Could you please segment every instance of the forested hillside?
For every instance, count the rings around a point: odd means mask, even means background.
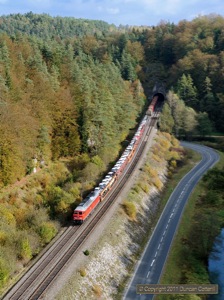
[[[184,101],[186,105],[191,107],[197,112],[205,113],[200,115],[198,119],[200,127],[205,125],[208,126],[207,114],[212,123],[213,130],[224,132],[224,125],[223,121],[224,115],[224,92],[223,88],[224,84],[224,17],[213,15],[196,18],[192,22],[182,21],[177,25],[167,23],[163,23],[149,30],[144,31],[141,35],[141,41],[144,46],[145,60],[145,70],[147,71],[142,74],[142,78],[146,83],[150,82],[155,76],[166,83],[167,89],[172,89],[179,99]],[[174,119],[179,117],[172,112]]]
[[[134,57],[133,69],[129,71],[129,66],[125,59],[121,59],[121,66],[117,67],[108,53],[109,49],[113,53],[113,45],[108,45],[92,36],[88,36],[59,42],[55,40],[45,42],[44,40],[20,35],[15,38],[2,34],[0,40],[0,64],[1,68],[0,81],[1,97],[0,101],[1,119],[1,150],[0,154],[1,160],[0,180],[1,184],[7,184],[25,175],[32,167],[32,159],[36,158],[45,162],[63,157],[73,156],[85,152],[91,155],[102,153],[118,146],[128,133],[128,130],[136,124],[136,119],[144,104],[144,95],[139,81],[134,73],[143,55],[142,45],[137,44],[141,52],[140,58]],[[125,80],[132,76],[133,81],[126,81],[122,79],[122,73]],[[128,58],[132,55],[122,50]]]
[[[77,19],[69,17],[52,17],[47,14],[36,14],[29,12],[24,15],[20,14],[14,14],[0,17],[0,32],[4,32],[11,36],[19,34],[35,35],[44,39],[65,38],[76,36],[81,37],[87,35],[101,35],[104,33],[116,30],[116,27],[107,23],[103,21],[99,21],[83,19]]]
[[[104,22],[59,17],[53,18],[45,14],[39,15],[28,13],[0,17],[0,206],[0,288],[8,281],[9,277],[38,252],[44,244],[49,242],[58,230],[58,221],[63,222],[71,216],[72,209],[99,180],[119,154],[123,145],[127,142],[141,116],[155,82],[159,80],[165,84],[168,92],[160,123],[161,130],[187,137],[196,134],[204,135],[216,130],[223,133],[224,103],[224,19],[218,16],[210,16],[196,19],[191,22],[183,21],[177,25],[164,23],[152,28],[117,28]],[[29,178],[28,175],[37,169],[37,175]],[[17,182],[26,176],[24,184]]]

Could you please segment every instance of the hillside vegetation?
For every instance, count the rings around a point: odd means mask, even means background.
[[[94,186],[111,166],[132,135],[135,127],[148,103],[147,98],[151,99],[151,91],[156,81],[163,81],[167,90],[167,100],[164,106],[160,122],[160,130],[190,139],[194,134],[202,136],[209,134],[213,131],[224,132],[223,122],[224,104],[224,19],[219,16],[210,16],[197,18],[191,22],[183,21],[178,24],[162,23],[152,28],[141,27],[137,28],[125,27],[117,28],[104,22],[61,17],[53,18],[45,14],[39,15],[28,13],[0,17],[0,186],[1,190],[0,205],[0,287],[5,286],[11,276],[25,265],[33,257],[38,253],[42,246],[50,241],[62,224],[71,218],[72,210]],[[126,211],[133,212],[133,207],[126,203]],[[159,187],[160,181],[154,183]]]

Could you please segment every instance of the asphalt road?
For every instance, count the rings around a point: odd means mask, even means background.
[[[158,284],[160,279],[174,236],[177,229],[186,203],[191,193],[198,182],[204,174],[210,168],[219,160],[219,156],[217,152],[210,148],[192,143],[182,142],[182,146],[196,151],[200,153],[202,157],[201,161],[188,172],[182,179],[173,191],[164,209],[141,258],[139,261],[134,274],[127,288],[123,299],[127,300],[131,299],[132,300],[148,300],[153,299],[154,295],[153,294],[143,295],[136,294],[136,284]]]

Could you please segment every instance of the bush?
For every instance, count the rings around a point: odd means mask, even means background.
[[[2,230],[0,230],[0,245],[5,245],[5,244],[7,240],[7,234]]]
[[[144,182],[140,182],[138,183],[140,188],[147,194],[148,194],[150,189],[148,184]]]
[[[128,216],[132,219],[136,219],[136,212],[137,212],[135,204],[129,201],[125,201],[123,204],[124,210]]]
[[[28,238],[24,238],[20,240],[19,241],[19,246],[18,244],[19,252],[19,259],[23,259],[30,260],[32,257],[32,252]]]
[[[10,272],[6,262],[4,259],[5,258],[0,258],[0,288],[4,286],[4,285],[7,281],[8,278],[10,274]]]
[[[86,269],[85,268],[81,268],[79,271],[79,272],[81,276],[81,277],[85,277],[87,274]]]
[[[93,286],[93,290],[94,294],[98,297],[101,297],[102,293],[102,290],[100,286],[99,285],[95,285]]]
[[[158,176],[154,181],[154,184],[156,187],[157,188],[160,190],[162,189],[163,185],[163,184],[159,178]]]
[[[40,225],[42,226],[40,226],[38,231],[42,241],[44,244],[49,243],[56,234],[57,233],[57,229],[55,225],[51,222],[45,222]]]
[[[173,170],[174,169],[177,167],[177,164],[175,160],[171,160],[170,162],[170,166]]]
[[[133,189],[138,195],[141,191],[141,188],[139,183],[138,184],[134,184],[136,185],[133,187]]]
[[[89,250],[85,250],[83,253],[85,254],[83,255],[89,256],[90,253]]]
[[[97,155],[96,155],[91,158],[91,162],[98,166],[101,170],[102,169],[105,167],[104,164],[104,163],[101,158]]]

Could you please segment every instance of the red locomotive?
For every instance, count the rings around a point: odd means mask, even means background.
[[[103,201],[113,186],[117,179],[122,173],[125,168],[132,158],[140,141],[142,136],[145,129],[145,125],[147,120],[147,116],[145,116],[141,122],[136,133],[135,134],[130,143],[123,153],[122,155],[115,165],[96,188],[78,205],[74,211],[73,216],[73,220],[74,224],[82,224],[84,221],[91,213],[96,207],[100,201]]]
[[[146,115],[152,116],[153,113],[155,109],[156,103],[157,105],[158,95],[155,95],[153,98],[153,99],[146,113]]]
[[[100,201],[100,190],[96,188],[96,189],[89,194],[79,205],[74,211],[73,218],[73,220],[77,223],[82,224],[83,222],[89,215],[94,209]]]

